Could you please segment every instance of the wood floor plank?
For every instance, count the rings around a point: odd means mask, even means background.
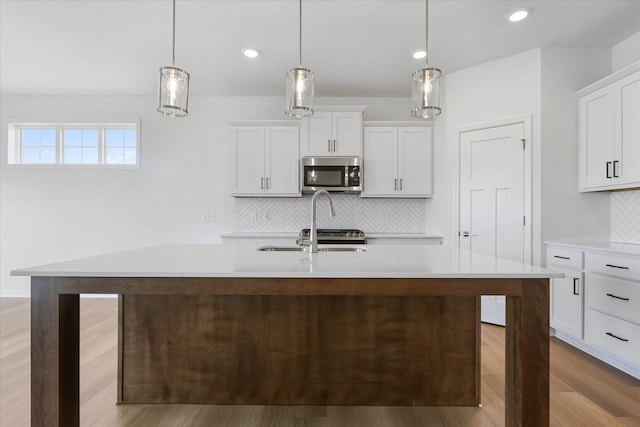
[[[574,392],[562,392],[560,393],[554,393],[551,405],[555,409],[550,417],[555,420],[554,424],[565,426],[574,425],[584,427],[599,427],[603,426],[612,427],[624,427],[625,424],[609,413],[588,399],[584,395]]]
[[[482,325],[482,407],[461,408],[419,407],[291,406],[221,405],[116,405],[117,339],[117,300],[81,298],[81,425],[101,427],[175,426],[204,427],[258,426],[329,427],[339,426],[360,427],[449,427],[453,426],[476,427],[504,427],[504,329],[491,325]],[[640,381],[628,376],[556,339],[551,339],[551,408],[550,413],[551,427],[577,426],[581,427],[624,426],[640,427]],[[28,426],[30,422],[30,331],[28,299],[0,298],[0,425],[15,427]]]

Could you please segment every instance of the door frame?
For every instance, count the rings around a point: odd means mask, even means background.
[[[453,235],[456,239],[456,243],[458,248],[460,247],[460,241],[459,230],[461,229],[460,220],[460,174],[461,152],[461,137],[463,133],[496,127],[522,123],[524,126],[525,147],[524,152],[524,205],[523,210],[526,220],[524,228],[524,262],[528,264],[532,264],[532,227],[533,223],[532,210],[532,184],[533,180],[532,173],[532,148],[533,143],[531,122],[532,118],[531,114],[527,115],[517,116],[497,120],[461,126],[455,128],[456,142],[454,145],[455,154],[454,171],[454,213],[455,217],[454,226],[456,227]]]

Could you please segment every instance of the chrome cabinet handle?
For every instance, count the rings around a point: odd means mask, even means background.
[[[264,177],[262,177],[261,180],[261,189],[265,190],[264,189]]]
[[[328,143],[328,147],[327,145],[328,149],[328,152],[331,152],[331,141],[329,138]]]
[[[619,177],[616,170],[616,167],[619,162],[619,161],[615,160],[617,161],[613,161],[613,176],[614,178],[618,178]]]
[[[554,259],[555,258],[561,259],[568,260],[571,258],[569,257],[554,255]]]
[[[270,189],[270,178],[268,177],[265,178],[266,185],[266,189]]]
[[[611,179],[612,177],[610,173],[610,167],[612,163],[611,161],[607,162],[606,163],[606,177],[607,179]]]
[[[579,290],[579,279],[577,278],[573,278],[573,295],[580,295]]]
[[[404,190],[403,189],[403,179],[401,178],[399,179],[400,185],[400,191]]]
[[[398,179],[396,178],[394,178],[394,190],[396,190],[397,192],[398,188]]]
[[[333,142],[332,151],[335,152],[336,152],[336,141],[334,138]]]

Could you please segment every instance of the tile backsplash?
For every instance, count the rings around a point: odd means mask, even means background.
[[[613,242],[625,243],[640,244],[640,189],[633,191],[628,191],[612,192],[610,202],[610,215],[611,221],[610,230],[611,236],[610,240]]]
[[[328,202],[325,197],[318,198],[317,215],[317,228],[358,228],[370,233],[425,233],[426,199],[366,199],[353,194],[345,194],[333,193],[332,197],[336,213],[334,219],[329,216]],[[311,212],[311,193],[300,198],[236,198],[234,227],[236,232],[296,232],[309,227]]]

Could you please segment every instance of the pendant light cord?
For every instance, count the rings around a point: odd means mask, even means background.
[[[299,0],[299,62],[300,68],[302,65],[302,0]]]
[[[176,24],[175,14],[176,8],[176,0],[173,0],[173,29],[172,50],[172,65],[176,66],[175,65],[175,36],[176,30],[175,32]]]
[[[429,56],[428,49],[428,0],[425,0],[425,68],[428,68],[428,60]]]

